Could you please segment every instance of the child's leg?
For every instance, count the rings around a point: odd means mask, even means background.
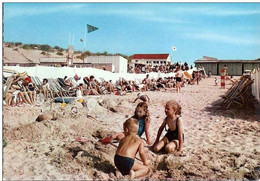
[[[165,146],[165,150],[168,154],[169,153],[177,149],[178,149],[178,141],[176,140],[174,140],[170,142]]]
[[[135,161],[133,166],[129,173],[131,178],[137,178],[135,177],[145,176],[148,172],[149,171],[148,167],[142,164],[137,162],[138,161]]]
[[[48,93],[47,90],[44,90],[44,94],[45,100],[43,101],[47,101],[48,97]]]
[[[165,136],[164,138],[155,145],[153,149],[155,151],[153,152],[158,152],[167,144],[168,140]]]
[[[33,102],[35,105],[36,97],[36,91],[31,92],[33,93]]]

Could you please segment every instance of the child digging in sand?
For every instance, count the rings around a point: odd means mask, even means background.
[[[131,118],[127,120],[126,120],[123,125],[125,137],[121,139],[115,155],[114,157],[114,161],[115,165],[120,172],[124,175],[125,175],[129,174],[131,179],[132,178],[143,176],[147,174],[149,170],[147,166],[150,162],[146,157],[144,149],[144,144],[143,142],[137,134],[138,128],[138,122],[135,118]],[[139,163],[135,161],[135,157],[138,151],[143,164]]]
[[[142,136],[144,132],[145,132],[147,140],[147,144],[149,145],[153,144],[152,143],[150,139],[149,131],[150,123],[150,115],[148,110],[148,106],[147,103],[143,102],[142,102],[138,104],[135,110],[135,115],[132,117],[137,119],[139,123],[139,126],[137,134],[140,138]],[[101,143],[106,144],[107,144],[114,140],[120,140],[125,136],[124,133],[120,132],[122,133],[116,133],[111,136],[108,137],[102,140],[100,140]]]
[[[164,120],[158,131],[157,137],[155,143],[153,144],[153,148],[154,152],[159,152],[164,146],[167,153],[174,151],[180,153],[182,149],[184,140],[183,127],[183,125],[181,115],[181,106],[175,101],[169,101],[166,103],[165,110],[166,117]],[[162,132],[164,128],[167,132],[165,136],[159,141]],[[168,130],[165,129],[168,124]]]

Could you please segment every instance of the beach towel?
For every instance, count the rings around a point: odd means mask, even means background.
[[[54,99],[56,103],[57,102],[63,103],[63,99],[65,103],[69,103],[75,100],[75,98],[74,97],[64,98],[58,97]]]

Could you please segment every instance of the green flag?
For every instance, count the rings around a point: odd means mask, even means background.
[[[98,28],[91,25],[87,24],[88,33],[92,32],[96,30],[98,30]]]

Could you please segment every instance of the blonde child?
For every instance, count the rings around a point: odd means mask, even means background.
[[[167,153],[172,152],[177,150],[177,152],[181,152],[183,145],[184,140],[183,127],[183,122],[181,116],[181,106],[175,101],[169,101],[166,103],[165,110],[166,117],[164,120],[158,131],[157,137],[155,143],[154,141],[153,148],[154,152],[159,152],[164,146]],[[165,136],[159,141],[163,129],[165,129],[167,132]],[[166,128],[166,126],[168,126],[168,131]]]
[[[150,123],[150,115],[148,110],[148,106],[147,103],[143,102],[142,102],[138,104],[135,110],[135,115],[132,117],[138,120],[139,125],[137,134],[140,138],[144,133],[144,131],[147,139],[147,144],[149,145],[153,144],[152,143],[150,139],[149,131]],[[120,140],[125,136],[124,133],[115,133],[115,134],[102,140],[99,141],[104,144],[110,143],[113,140]]]
[[[149,170],[147,166],[150,162],[146,157],[144,149],[144,144],[143,142],[137,134],[138,128],[138,122],[135,118],[131,118],[127,120],[126,120],[123,125],[125,137],[121,139],[115,155],[114,157],[114,161],[115,165],[120,172],[121,172],[123,176],[129,174],[131,178],[143,176],[147,174]],[[135,161],[135,157],[138,151],[143,164],[139,163]]]

